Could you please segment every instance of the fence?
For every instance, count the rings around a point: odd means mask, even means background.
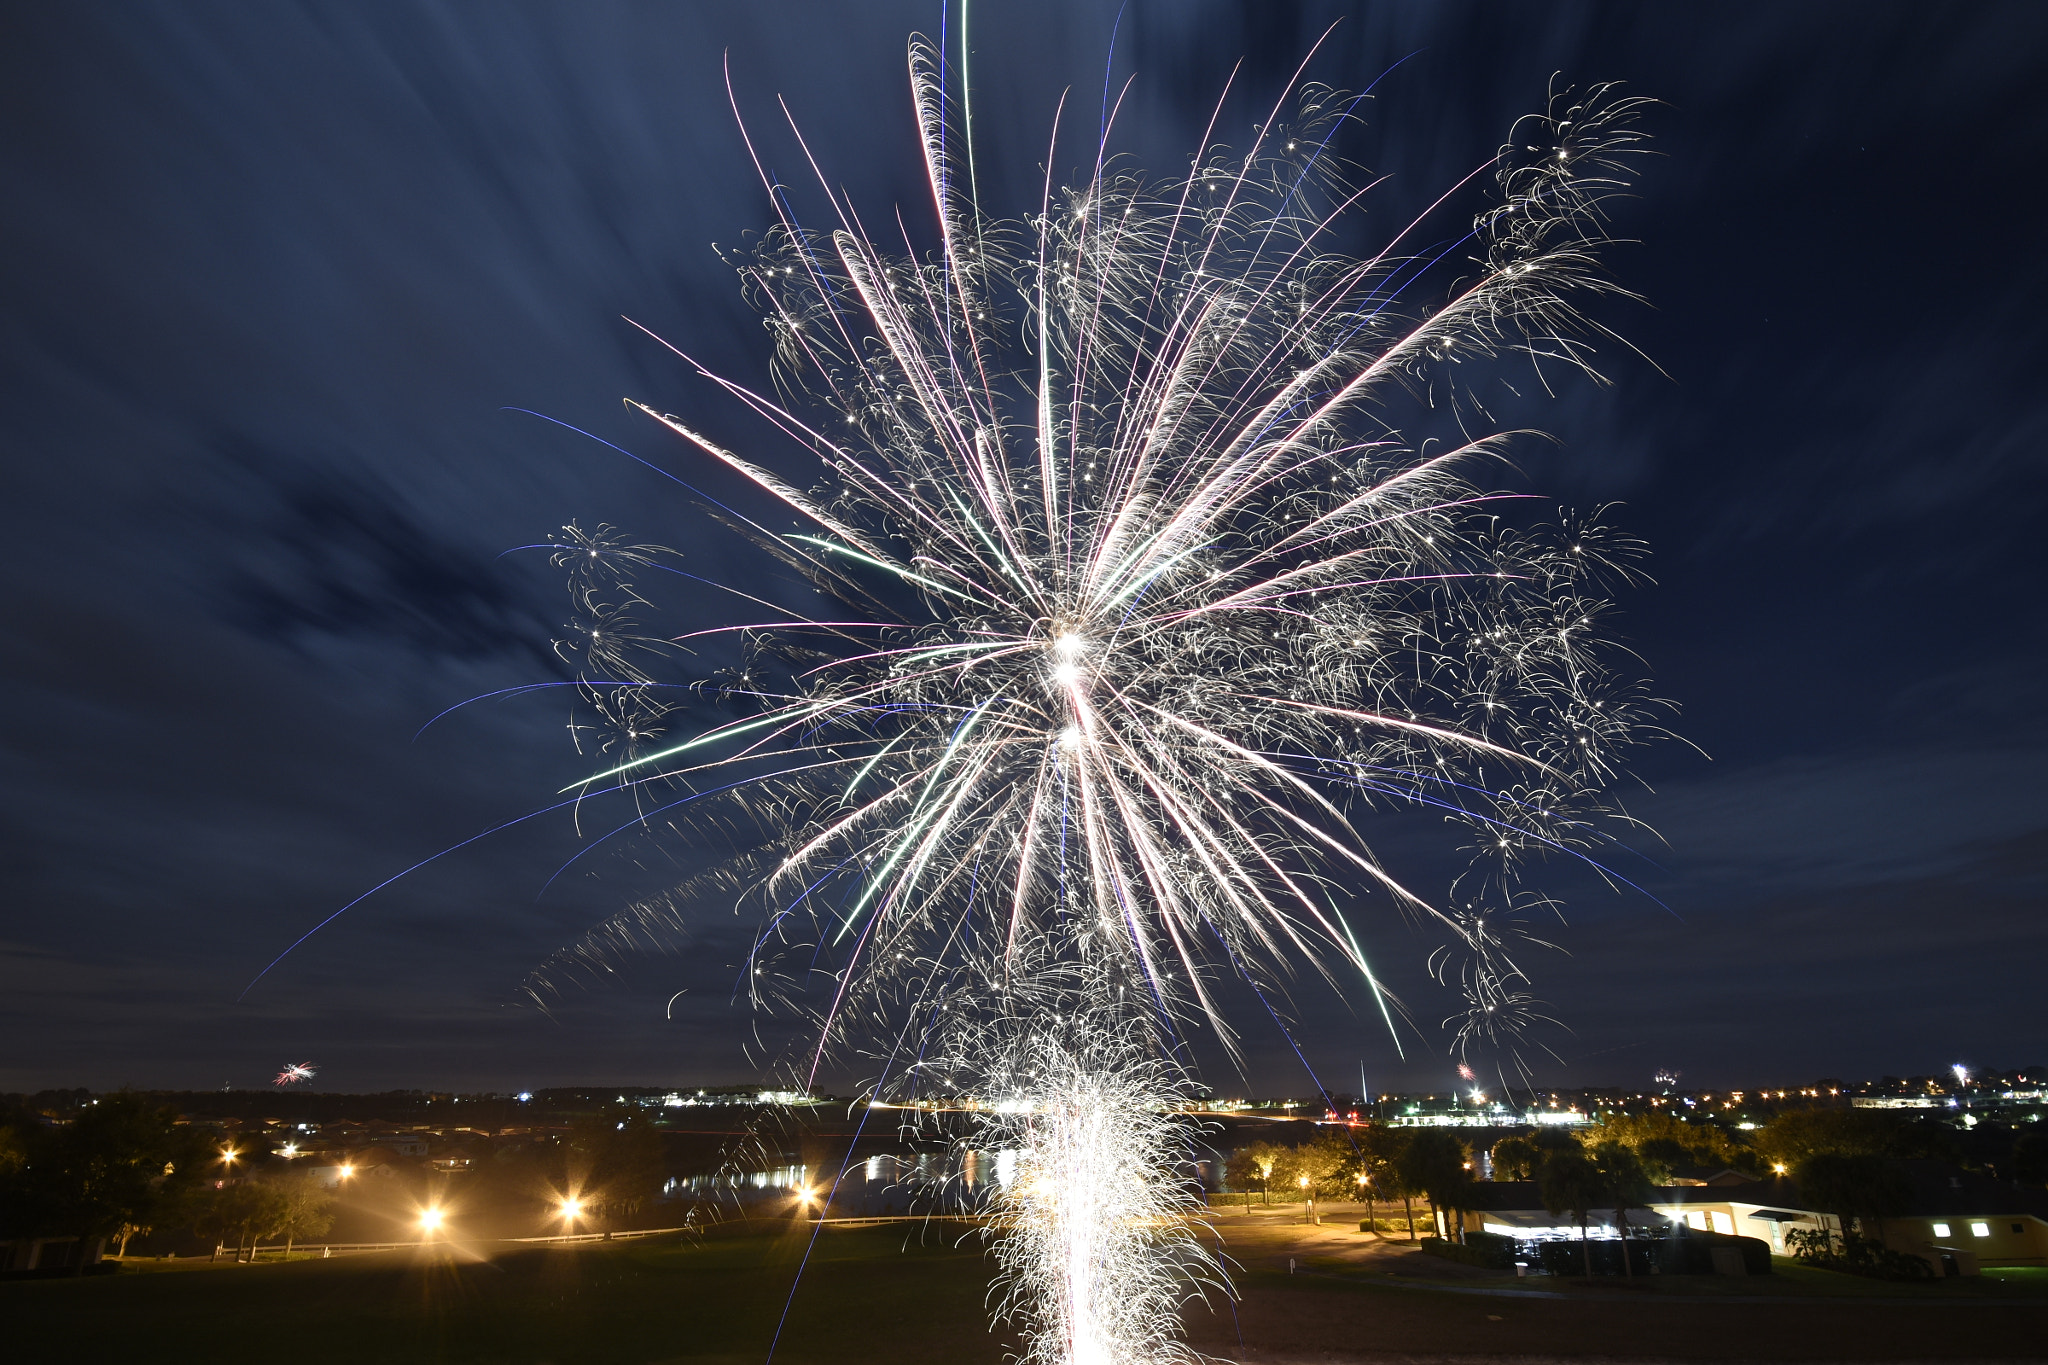
[[[988,1221],[984,1215],[966,1214],[906,1214],[875,1216],[826,1218],[809,1220],[814,1224],[830,1227],[851,1227],[874,1226],[909,1223],[952,1222],[978,1224]]]
[[[296,1242],[289,1244],[289,1254],[323,1257],[452,1245],[472,1246],[491,1245],[561,1245],[633,1240],[669,1234],[678,1234],[699,1229],[675,1227],[616,1231],[609,1234],[598,1232],[517,1238],[467,1239],[443,1235],[428,1239],[417,1238],[401,1241],[338,1244]],[[288,1244],[277,1243],[240,1249],[242,1254],[252,1261],[269,1252],[282,1258],[287,1252]],[[231,1249],[223,1247],[216,1250],[216,1256]]]

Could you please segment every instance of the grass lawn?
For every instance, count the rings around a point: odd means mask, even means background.
[[[1953,1300],[2048,1299],[2048,1276],[2033,1268],[1989,1270],[1979,1276],[1923,1281],[1886,1281],[1803,1264],[1791,1258],[1773,1256],[1773,1273],[1768,1277],[1676,1276],[1640,1276],[1631,1281],[1602,1276],[1589,1285],[1583,1280],[1558,1278],[1524,1282],[1527,1287],[1553,1288],[1565,1293],[1649,1293],[1667,1296],[1722,1298],[1735,1297],[1885,1299],[1918,1302]]]
[[[1920,1303],[1897,1300],[1743,1302],[1706,1298],[1587,1299],[1574,1296],[1494,1297],[1406,1285],[1257,1271],[1240,1277],[1241,1301],[1234,1311],[1191,1320],[1191,1343],[1213,1354],[1266,1365],[1393,1357],[1410,1361],[1513,1357],[1516,1365],[1556,1361],[1825,1361],[2042,1360],[2048,1353],[2048,1303]]]
[[[491,1258],[401,1252],[245,1266],[191,1262],[133,1264],[113,1276],[0,1283],[10,1358],[168,1362],[279,1359],[302,1365],[433,1362],[578,1365],[757,1365],[767,1356],[809,1229],[733,1229],[687,1244],[670,1240],[511,1250]],[[1444,1291],[1454,1288],[1522,1288],[1531,1282],[1485,1278],[1422,1282],[1393,1274],[1289,1275],[1278,1227],[1270,1250],[1247,1228],[1230,1241],[1241,1262],[1242,1302],[1190,1310],[1192,1344],[1221,1357],[1276,1365],[1400,1354],[1412,1358],[1475,1357],[1760,1360],[2041,1359],[2048,1333],[2048,1271],[2001,1271],[1962,1288],[1923,1286],[1922,1302],[1895,1295],[1812,1303],[1877,1284],[1795,1266],[1780,1277],[1696,1281],[1702,1294],[1793,1290],[1792,1300],[1756,1303],[1646,1291],[1635,1295],[1504,1297]],[[990,1267],[975,1240],[955,1245],[959,1227],[830,1229],[820,1237],[775,1354],[786,1365],[913,1361],[998,1365],[1011,1342],[989,1333],[983,1308]]]
[[[308,1363],[511,1362],[604,1365],[668,1361],[753,1363],[764,1360],[804,1249],[807,1230],[779,1235],[719,1235],[688,1245],[669,1239],[517,1251],[487,1260],[397,1252],[248,1266],[188,1262],[105,1277],[0,1283],[0,1310],[12,1358],[168,1362],[277,1359]],[[775,1355],[789,1364],[928,1359],[999,1365],[1006,1342],[990,1334],[982,1306],[989,1270],[976,1243],[953,1249],[954,1231],[896,1227],[833,1230],[820,1237]]]

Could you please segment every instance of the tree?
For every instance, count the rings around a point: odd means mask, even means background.
[[[1588,1154],[1581,1152],[1557,1152],[1545,1161],[1538,1175],[1539,1195],[1550,1214],[1570,1216],[1579,1226],[1586,1278],[1591,1281],[1590,1249],[1586,1230],[1590,1210],[1599,1206],[1605,1193],[1605,1183],[1601,1173]]]
[[[1642,1113],[1602,1112],[1597,1127],[1584,1138],[1589,1148],[1613,1141],[1630,1149],[1646,1163],[1667,1168],[1659,1173],[1668,1178],[1670,1167],[1687,1165],[1720,1166],[1748,1170],[1758,1169],[1757,1157],[1736,1134],[1711,1122],[1693,1122],[1664,1108]]]
[[[1462,1212],[1471,1184],[1468,1148],[1444,1129],[1423,1129],[1410,1140],[1398,1163],[1404,1184],[1425,1193],[1435,1210],[1446,1210],[1459,1215],[1456,1240],[1462,1242]]]
[[[2030,1132],[2017,1138],[2014,1144],[2011,1164],[2013,1178],[2022,1184],[2037,1187],[2048,1184],[2048,1133]]]
[[[1332,1195],[1340,1193],[1357,1161],[1350,1139],[1341,1132],[1326,1130],[1307,1142],[1280,1149],[1271,1175],[1285,1187],[1305,1188],[1313,1193]]]
[[[1226,1169],[1232,1183],[1246,1189],[1254,1182],[1260,1184],[1263,1202],[1270,1203],[1270,1184],[1272,1176],[1284,1150],[1270,1143],[1258,1141],[1239,1148],[1232,1154]]]
[[[1835,1214],[1842,1224],[1845,1252],[1849,1243],[1849,1219],[1870,1219],[1876,1226],[1878,1243],[1882,1243],[1882,1219],[1903,1213],[1910,1203],[1910,1191],[1903,1174],[1894,1162],[1880,1156],[1821,1151],[1805,1158],[1792,1171],[1802,1197],[1823,1212]]]
[[[614,1213],[636,1213],[659,1194],[667,1171],[660,1131],[642,1110],[616,1105],[575,1123],[569,1136],[566,1171],[568,1192],[583,1200],[585,1206]]]
[[[332,1209],[335,1197],[311,1175],[300,1174],[282,1177],[272,1182],[282,1201],[279,1231],[286,1236],[286,1255],[288,1259],[295,1240],[325,1235],[331,1228],[334,1220]]]
[[[1529,1137],[1510,1136],[1499,1140],[1493,1146],[1489,1154],[1495,1180],[1526,1181],[1531,1179],[1544,1154]]]
[[[1954,1159],[1956,1154],[1952,1134],[1938,1125],[1914,1124],[1891,1112],[1863,1109],[1812,1108],[1786,1111],[1757,1132],[1755,1141],[1758,1152],[1773,1164],[1794,1167],[1819,1154],[1900,1159]]]
[[[55,1128],[7,1123],[9,1136],[0,1139],[0,1222],[13,1234],[121,1238],[155,1225],[177,1202],[179,1194],[203,1175],[210,1146],[204,1133],[177,1123],[175,1112],[130,1092],[119,1092],[85,1104],[66,1125]]]
[[[245,1247],[251,1248],[265,1237],[281,1231],[287,1215],[287,1198],[274,1183],[249,1179],[227,1184],[216,1190],[204,1206],[196,1225],[201,1231],[214,1233],[223,1243],[232,1237],[237,1260],[241,1259]]]
[[[1356,1146],[1356,1157],[1353,1170],[1354,1182],[1360,1186],[1368,1204],[1368,1224],[1377,1236],[1376,1205],[1378,1198],[1398,1198],[1402,1188],[1393,1167],[1407,1140],[1405,1132],[1378,1124],[1373,1124],[1353,1130],[1352,1139]],[[1411,1220],[1410,1236],[1412,1241],[1413,1233]]]
[[[1646,1208],[1652,1192],[1652,1182],[1642,1160],[1628,1147],[1618,1142],[1605,1142],[1594,1147],[1589,1154],[1602,1181],[1604,1197],[1613,1204],[1616,1229],[1621,1239],[1625,1273],[1632,1278],[1633,1274],[1627,1214],[1631,1208]]]

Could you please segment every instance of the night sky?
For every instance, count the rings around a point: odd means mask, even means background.
[[[286,943],[416,860],[534,808],[583,774],[560,693],[474,707],[414,738],[425,720],[465,696],[566,675],[550,648],[569,601],[534,543],[571,518],[678,547],[692,572],[771,589],[768,563],[653,472],[518,407],[568,421],[722,494],[739,495],[620,398],[645,399],[772,465],[793,453],[622,318],[633,317],[746,383],[765,383],[766,336],[715,252],[771,220],[724,96],[722,57],[772,170],[798,186],[804,167],[774,101],[782,95],[829,174],[875,222],[921,206],[903,52],[910,31],[939,32],[939,3],[11,4],[0,34],[0,416],[13,581],[0,634],[0,1088],[259,1085],[285,1060],[319,1062],[323,1089],[680,1083],[748,1079],[748,1016],[729,991],[753,919],[708,902],[677,952],[634,959],[548,1016],[516,1003],[525,973],[592,923],[697,867],[708,850],[622,841],[546,883],[579,842],[567,819],[534,822],[471,846],[363,901],[236,999]],[[1665,904],[1581,886],[1536,983],[1564,1023],[1537,1078],[1561,1086],[1645,1082],[1660,1067],[1702,1086],[2037,1063],[2048,1055],[2048,750],[2040,521],[2048,506],[2048,8],[2037,4],[1307,4],[1132,0],[1103,1],[975,5],[975,108],[984,199],[1003,215],[1032,208],[1056,99],[1135,75],[1117,144],[1143,166],[1183,166],[1234,62],[1245,61],[1221,140],[1239,141],[1333,19],[1310,76],[1352,90],[1381,79],[1354,152],[1393,180],[1356,226],[1362,241],[1484,160],[1551,83],[1617,80],[1658,101],[1638,197],[1618,210],[1610,270],[1648,302],[1598,310],[1650,359],[1608,348],[1609,389],[1577,381],[1511,415],[1557,438],[1523,447],[1521,486],[1577,507],[1617,501],[1616,520],[1652,543],[1654,583],[1623,595],[1621,625],[1688,739],[1641,754],[1639,874]],[[1443,1085],[1447,1002],[1420,970],[1432,938],[1384,921],[1371,946],[1415,1014],[1402,1063],[1368,1007],[1304,982],[1294,1006],[1307,1057],[1336,1089]],[[1300,1093],[1310,1083],[1270,1023],[1243,1019],[1252,1090]],[[668,595],[674,631],[730,619],[708,598]],[[1387,830],[1395,865],[1440,832]],[[1056,170],[1080,166],[1093,112]]]

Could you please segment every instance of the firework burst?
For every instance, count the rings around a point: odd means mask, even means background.
[[[318,1069],[315,1064],[308,1062],[287,1063],[273,1079],[273,1084],[281,1088],[303,1083],[310,1083]]]
[[[1508,950],[1527,866],[1544,858],[1584,858],[1603,840],[1601,796],[1653,707],[1605,642],[1606,593],[1639,550],[1596,518],[1512,519],[1514,498],[1494,489],[1508,433],[1471,434],[1485,413],[1459,383],[1460,366],[1520,355],[1536,370],[1587,365],[1589,333],[1565,296],[1612,289],[1594,267],[1604,199],[1620,189],[1636,103],[1602,88],[1523,122],[1489,167],[1497,193],[1451,236],[1417,222],[1372,256],[1344,256],[1325,245],[1360,195],[1338,176],[1332,144],[1357,101],[1310,86],[1289,122],[1276,113],[1243,156],[1207,147],[1185,179],[1152,182],[1107,162],[1020,223],[985,219],[946,158],[951,117],[931,50],[914,42],[910,61],[940,244],[929,256],[885,252],[835,195],[836,229],[812,232],[785,216],[736,267],[774,335],[779,396],[750,392],[684,355],[701,376],[775,426],[814,463],[790,479],[719,444],[677,415],[634,405],[806,523],[789,535],[720,512],[846,608],[821,621],[789,608],[735,628],[747,662],[720,685],[739,717],[676,742],[648,673],[629,671],[619,619],[651,551],[573,530],[555,544],[589,604],[580,656],[614,762],[574,790],[626,789],[644,811],[719,797],[753,849],[733,866],[771,900],[746,990],[765,1005],[809,972],[782,964],[789,950],[837,964],[818,1044],[872,1033],[876,1003],[972,957],[1010,959],[1051,931],[1078,954],[1107,954],[1161,1016],[1201,1018],[1229,1041],[1211,972],[1346,963],[1387,1004],[1346,911],[1371,902],[1439,924],[1449,947],[1432,965],[1461,995],[1457,1045],[1507,1044],[1540,1015]],[[1450,908],[1400,882],[1366,841],[1368,816],[1405,807],[1462,826],[1473,865]],[[1462,431],[1444,445],[1402,437],[1397,409],[1418,402]]]
[[[836,605],[818,614],[730,588],[767,615],[658,643],[632,578],[668,568],[660,551],[572,527],[550,543],[579,603],[570,640],[603,766],[565,795],[630,794],[633,830],[682,807],[742,847],[710,878],[602,925],[534,984],[661,933],[713,884],[761,895],[766,917],[741,988],[762,1007],[797,1000],[817,980],[806,1080],[836,1042],[878,1063],[877,1094],[935,1084],[997,1102],[982,1139],[1017,1152],[1018,1176],[993,1206],[1002,1311],[1024,1327],[1028,1362],[1174,1359],[1180,1302],[1225,1277],[1199,1243],[1185,1124],[1169,1114],[1192,1074],[1183,1043],[1198,1024],[1235,1051],[1217,982],[1234,973],[1264,992],[1297,963],[1360,981],[1394,1021],[1353,919],[1377,908],[1437,924],[1447,941],[1429,965],[1459,995],[1454,1050],[1515,1051],[1539,1010],[1517,956],[1532,864],[1574,858],[1599,871],[1608,789],[1655,708],[1607,641],[1608,594],[1640,550],[1596,517],[1527,517],[1498,485],[1508,444],[1462,376],[1588,367],[1593,335],[1567,296],[1613,290],[1595,268],[1605,199],[1621,189],[1637,103],[1606,89],[1558,98],[1433,209],[1494,189],[1452,229],[1426,215],[1369,255],[1343,255],[1333,244],[1358,198],[1332,148],[1358,101],[1318,86],[1293,93],[1241,154],[1206,143],[1184,178],[1148,181],[1093,147],[1093,171],[1018,222],[988,218],[950,159],[962,143],[932,49],[913,41],[910,62],[938,247],[887,251],[827,185],[836,227],[802,227],[770,183],[780,222],[734,264],[774,336],[775,394],[745,389],[677,350],[698,375],[780,431],[810,465],[789,476],[724,446],[680,415],[633,405],[772,501],[774,515],[715,511]],[[1404,810],[1456,825],[1472,864],[1442,899],[1402,884],[1367,840],[1373,819]],[[713,683],[729,718],[686,736],[647,652],[722,634],[738,639],[744,663]]]

